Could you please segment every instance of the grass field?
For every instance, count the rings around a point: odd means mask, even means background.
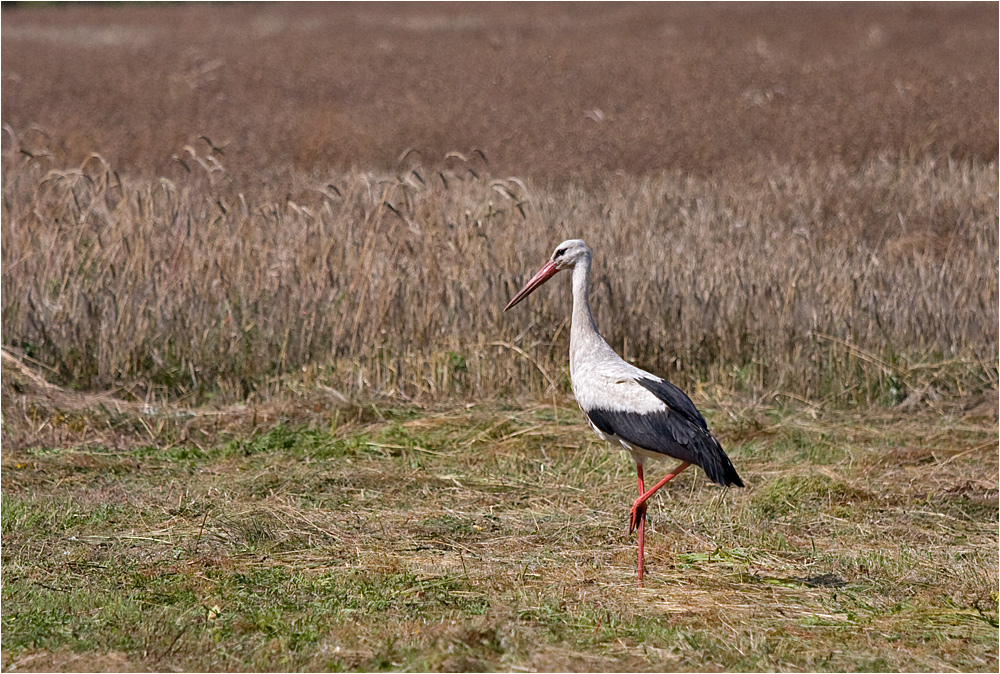
[[[45,4],[2,7],[2,457],[2,667],[4,671],[263,670],[997,671],[998,664],[998,350],[1000,343],[997,6],[987,3],[742,5],[670,4]],[[627,535],[628,508],[636,495],[634,463],[595,439],[568,392],[568,286],[556,281],[508,316],[501,308],[561,239],[583,236],[596,252],[592,296],[597,322],[616,351],[690,391],[748,486],[724,492],[689,470],[651,501],[644,588],[634,584],[635,539]]]
[[[72,412],[73,394],[45,389],[14,368],[3,374],[32,396],[33,441],[5,451],[3,503],[3,662],[5,669],[310,670],[821,670],[990,671],[997,667],[997,466],[995,406],[855,414],[705,401],[703,406],[749,486],[727,492],[707,485],[702,473],[685,473],[651,506],[645,588],[635,588],[635,542],[625,531],[635,482],[632,461],[594,438],[568,399],[527,407],[495,404],[435,407],[339,406],[312,395],[261,408],[165,415],[91,399]]]

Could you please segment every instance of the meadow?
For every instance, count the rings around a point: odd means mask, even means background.
[[[677,5],[335,5],[4,6],[2,192],[2,669],[11,671],[260,670],[996,671],[998,640],[998,223],[996,10],[992,5]],[[560,277],[508,315],[501,308],[562,239],[581,236],[594,249],[594,316],[610,344],[632,363],[666,376],[692,394],[748,485],[724,492],[689,470],[651,503],[645,587],[634,584],[635,540],[626,534],[635,477],[632,461],[593,437],[571,397],[567,364],[569,287]]]
[[[347,405],[318,390],[255,407],[159,414],[107,398],[82,400],[11,368],[3,379],[28,396],[34,443],[5,453],[3,503],[5,668],[35,670],[375,670],[459,671],[508,670],[989,671],[997,663],[997,470],[995,404],[919,412],[891,409],[850,412],[701,401],[747,483],[747,489],[722,491],[694,472],[685,473],[650,508],[644,588],[635,587],[635,540],[626,533],[635,474],[630,460],[593,437],[565,397],[541,404]],[[19,403],[4,399],[6,424]]]

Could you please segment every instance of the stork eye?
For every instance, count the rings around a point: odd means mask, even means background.
[[[561,248],[556,251],[555,256],[556,258],[560,257],[565,254],[566,250],[565,248]]]

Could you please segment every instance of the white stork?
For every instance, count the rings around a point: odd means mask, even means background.
[[[610,442],[616,440],[630,452],[637,465],[639,494],[630,511],[629,534],[638,528],[638,583],[642,583],[644,559],[644,534],[647,500],[670,480],[692,464],[702,467],[710,480],[723,486],[743,486],[743,482],[717,440],[711,434],[703,417],[688,397],[673,384],[622,360],[599,334],[589,306],[589,274],[591,263],[591,251],[581,239],[566,240],[556,248],[550,259],[509,302],[504,311],[512,308],[560,270],[572,268],[573,298],[570,345],[570,370],[573,392],[590,425],[597,435]],[[647,492],[644,487],[643,470],[647,458],[664,459],[669,456],[682,462]]]

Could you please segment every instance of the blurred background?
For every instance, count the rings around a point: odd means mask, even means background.
[[[990,161],[997,154],[997,15],[988,4],[939,3],[887,4],[591,4],[296,4],[66,5],[40,7],[10,2],[3,13],[3,120],[22,135],[34,126],[50,134],[67,161],[79,162],[96,151],[120,170],[169,171],[171,157],[203,135],[225,149],[231,172],[271,172],[282,168],[395,170],[403,150],[419,148],[425,161],[440,161],[447,152],[482,149],[496,174],[574,183],[618,170],[639,175],[671,168],[701,173],[768,158],[786,162],[833,159],[855,164],[883,154]]]

